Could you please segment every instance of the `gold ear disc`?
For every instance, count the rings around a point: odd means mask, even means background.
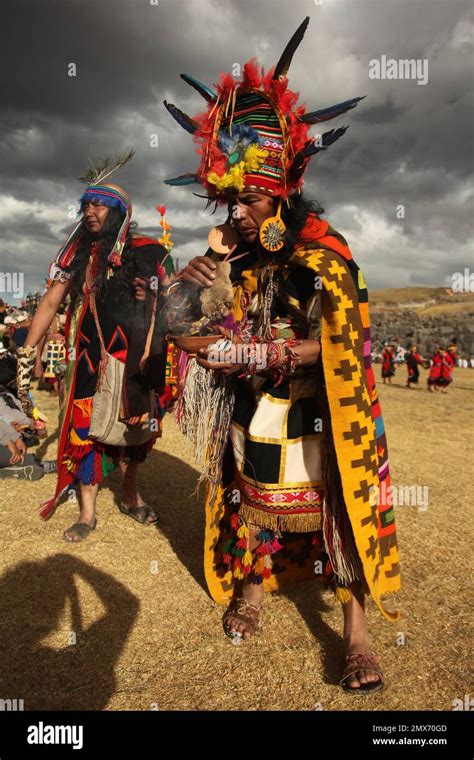
[[[259,237],[261,245],[267,250],[273,252],[281,249],[284,245],[284,240],[286,229],[286,227],[282,220],[276,215],[265,220],[261,226],[259,232]]]
[[[218,254],[230,254],[235,248],[239,240],[239,237],[235,229],[230,225],[225,223],[211,229],[208,234],[208,242],[211,249]]]
[[[259,238],[261,244],[265,250],[272,252],[280,250],[284,245],[284,239],[286,230],[286,226],[281,218],[281,199],[280,199],[276,215],[268,218],[262,223],[259,232]]]

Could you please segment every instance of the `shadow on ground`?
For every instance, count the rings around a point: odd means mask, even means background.
[[[23,562],[5,573],[0,580],[0,659],[3,665],[0,676],[0,699],[24,699],[24,710],[100,710],[106,707],[116,688],[115,664],[132,629],[139,610],[139,600],[114,578],[76,557],[64,554],[58,554],[41,561]],[[79,577],[88,583],[99,598],[105,611],[100,618],[85,629],[82,623],[82,614],[75,580]],[[66,604],[70,604],[72,631],[64,631],[64,646],[57,650],[42,642],[49,634],[57,634],[58,625]],[[71,643],[71,633],[75,634],[76,643]]]

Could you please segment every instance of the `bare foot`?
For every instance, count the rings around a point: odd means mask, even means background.
[[[258,623],[258,619],[263,600],[263,584],[255,584],[244,580],[241,596],[232,600],[229,606],[229,612],[224,615],[224,625],[226,632],[237,639],[241,639],[248,640],[255,633]]]
[[[344,624],[344,638],[346,650],[346,657],[357,654],[368,655],[372,655],[371,646],[366,621],[364,606],[364,596],[357,587],[352,589],[353,593],[352,599],[348,602],[343,604]],[[347,687],[357,689],[364,685],[381,681],[380,677],[372,670],[368,669],[361,669],[350,675],[344,683]]]

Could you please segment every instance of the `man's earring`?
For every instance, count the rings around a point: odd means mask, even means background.
[[[272,252],[280,250],[284,245],[284,239],[286,230],[286,226],[281,218],[281,210],[282,202],[280,198],[276,215],[266,219],[261,226],[259,232],[259,239],[262,246],[265,250]]]

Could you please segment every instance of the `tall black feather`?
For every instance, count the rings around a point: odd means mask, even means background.
[[[194,134],[197,130],[199,126],[195,120],[190,117],[178,108],[165,100],[163,102],[165,106],[168,111],[173,117],[185,130],[191,134]]]
[[[182,186],[190,184],[197,183],[198,181],[197,175],[194,173],[187,173],[174,178],[164,180],[164,183],[171,186]]]
[[[289,180],[292,182],[297,182],[304,172],[310,157],[321,150],[325,150],[344,134],[348,127],[345,126],[325,132],[317,142],[313,139],[309,140],[305,145],[303,149],[298,152],[295,156],[291,167],[289,171]]]
[[[293,35],[285,48],[277,64],[272,78],[275,80],[282,76],[286,76],[288,72],[294,54],[302,40],[310,20],[309,16],[307,16]]]
[[[360,96],[362,97],[357,97],[320,110],[306,113],[299,119],[303,122],[309,124],[314,124],[330,120],[348,111],[357,106],[360,101],[367,96]]]
[[[303,154],[305,158],[327,148],[340,138],[345,133],[349,126],[344,126],[339,128],[331,130],[322,134],[321,140],[317,142],[311,141],[309,145],[303,149]]]
[[[180,76],[184,81],[195,89],[207,102],[211,102],[216,100],[217,98],[216,94],[208,87],[195,78],[190,75],[186,74],[180,74]]]

